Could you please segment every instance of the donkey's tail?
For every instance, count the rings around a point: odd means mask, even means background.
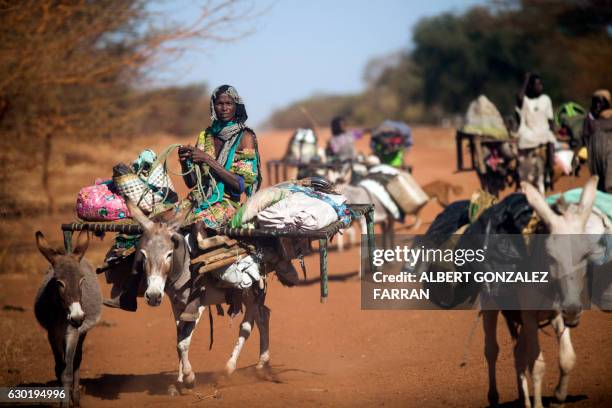
[[[212,348],[214,341],[214,327],[213,320],[212,309],[210,306],[208,307],[209,313],[210,335],[210,338],[209,351],[213,349]]]

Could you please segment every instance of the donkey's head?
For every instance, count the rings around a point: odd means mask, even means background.
[[[353,172],[351,164],[345,163],[340,166],[336,167],[329,167],[325,172],[325,177],[331,184],[336,185],[344,185],[350,183],[352,176],[352,172]]]
[[[588,258],[597,250],[597,245],[591,240],[584,236],[587,232],[587,222],[591,216],[596,193],[598,177],[593,175],[588,181],[583,189],[579,203],[575,204],[569,204],[562,200],[558,204],[558,213],[552,210],[545,200],[541,193],[528,183],[522,183],[522,187],[530,204],[539,217],[549,229],[550,233],[546,238],[544,250],[551,279],[557,283],[565,322],[569,326],[574,326],[578,324],[582,309],[581,294],[583,290]]]
[[[147,278],[147,288],[144,295],[146,302],[151,306],[160,306],[163,297],[166,281],[172,270],[174,259],[174,252],[183,241],[183,236],[177,233],[182,221],[182,213],[177,213],[170,219],[159,222],[155,222],[151,220],[135,205],[128,201],[128,207],[132,216],[143,228],[143,232],[137,250],[135,264],[141,264],[144,270]]]
[[[62,305],[66,312],[69,323],[76,327],[80,326],[85,316],[81,306],[81,286],[84,280],[84,274],[81,268],[81,261],[88,247],[89,241],[89,235],[87,231],[81,231],[79,234],[76,247],[72,253],[66,254],[64,250],[50,247],[42,232],[38,231],[36,234],[36,241],[38,249],[51,265],[53,272],[53,278],[49,284],[56,286]]]

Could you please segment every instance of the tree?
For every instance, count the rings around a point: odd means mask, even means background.
[[[48,0],[0,1],[0,134],[0,145],[6,157],[2,160],[0,196],[3,206],[14,204],[7,175],[26,164],[35,168],[40,162],[41,185],[48,198],[47,211],[53,211],[53,197],[49,189],[49,161],[52,157],[53,141],[58,138],[74,137],[80,140],[93,140],[113,134],[130,134],[137,117],[146,110],[135,102],[141,93],[134,90],[134,85],[146,78],[148,73],[169,61],[168,57],[177,58],[186,46],[206,46],[209,42],[229,40],[247,33],[247,28],[237,25],[239,21],[246,21],[253,8],[243,7],[239,0],[208,0],[203,3],[200,14],[189,24],[182,26],[162,19],[151,11],[151,2],[146,0]]]
[[[612,53],[612,37],[608,31],[612,18],[612,7],[609,1],[509,0],[493,2],[489,7],[474,7],[462,15],[445,14],[421,21],[414,30],[413,37],[415,48],[411,55],[423,75],[423,94],[426,107],[440,106],[447,112],[462,113],[471,100],[483,92],[504,111],[512,110],[514,98],[526,72],[538,72],[542,77],[548,94],[556,101],[577,100],[584,101],[595,88],[610,86],[609,72]]]

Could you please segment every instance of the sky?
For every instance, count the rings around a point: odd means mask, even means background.
[[[253,21],[245,22],[246,29],[252,29],[252,33],[234,42],[202,45],[205,51],[187,51],[166,70],[157,75],[156,82],[161,85],[197,83],[206,83],[212,88],[225,83],[235,86],[245,101],[250,125],[260,127],[273,110],[318,93],[335,94],[357,93],[364,89],[363,71],[370,59],[410,48],[412,27],[423,17],[436,15],[446,11],[461,13],[473,4],[482,4],[483,0],[377,0],[255,0],[251,3],[261,14]],[[160,9],[175,21],[191,21],[198,13],[197,0],[168,2]]]

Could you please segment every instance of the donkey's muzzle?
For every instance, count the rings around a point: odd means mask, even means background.
[[[159,306],[161,303],[162,298],[162,294],[159,292],[154,291],[150,292],[149,291],[145,292],[144,297],[148,305],[153,306]]]
[[[158,275],[154,275],[147,278],[147,288],[145,292],[144,297],[149,306],[160,306],[163,296],[165,284],[165,279]]]
[[[75,327],[80,327],[83,322],[85,315],[81,307],[80,303],[74,301],[69,307],[69,312],[67,316],[67,319],[70,324]]]
[[[579,304],[578,306],[568,308],[563,310],[562,315],[564,323],[567,327],[573,328],[578,326],[582,312],[582,308]]]

